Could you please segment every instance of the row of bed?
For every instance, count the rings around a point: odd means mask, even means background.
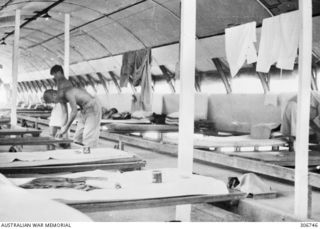
[[[146,161],[135,154],[112,148],[103,148],[91,149],[91,154],[84,154],[82,147],[72,143],[72,149],[58,149],[35,152],[22,152],[5,152],[0,153],[0,165],[1,181],[0,195],[3,200],[15,198],[19,199],[22,210],[31,199],[33,207],[44,201],[49,201],[48,206],[53,209],[64,208],[65,206],[56,206],[56,201],[85,213],[92,212],[101,212],[119,209],[144,208],[148,207],[178,205],[184,204],[233,201],[244,198],[245,194],[240,192],[230,193],[226,186],[223,182],[210,177],[206,177],[198,175],[183,175],[176,169],[161,169],[162,177],[162,183],[153,183],[152,178],[153,170],[140,170],[146,165]],[[10,146],[15,145],[55,145],[59,143],[71,143],[71,139],[57,139],[44,136],[39,127],[48,124],[48,120],[41,116],[29,115],[19,113],[18,117],[20,124],[24,121],[29,122],[40,122],[37,129],[22,127],[11,128],[8,124],[3,124],[0,133],[0,145]],[[28,214],[28,220],[33,219],[37,221],[53,221],[57,215],[49,211],[45,214],[36,212],[34,207]],[[147,123],[143,124],[139,123],[117,123],[120,119],[111,124],[128,125],[141,125],[151,129],[153,125],[161,131],[167,132],[178,131],[177,125],[166,129],[167,125],[159,125]],[[78,212],[73,212],[66,221],[90,221],[90,219]],[[5,212],[0,212],[0,218],[7,222],[13,216]],[[30,197],[23,200],[19,197],[23,191]],[[8,208],[15,208],[16,202],[8,202]],[[15,217],[15,221],[23,221],[25,214],[20,220]],[[109,125],[111,120],[107,120],[103,125]],[[63,211],[67,212],[72,210],[68,209]]]

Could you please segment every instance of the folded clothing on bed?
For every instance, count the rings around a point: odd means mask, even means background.
[[[165,120],[165,124],[172,125],[179,125],[179,112],[175,112],[173,113],[172,113],[168,115],[167,116]]]

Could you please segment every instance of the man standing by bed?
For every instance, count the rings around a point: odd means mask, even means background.
[[[59,93],[58,91],[51,89],[45,91],[43,97],[46,103],[61,103],[65,108],[62,110],[67,110],[67,103],[69,103],[71,110],[70,115],[67,122],[61,129],[57,134],[57,137],[60,137],[67,132],[77,115],[78,111],[78,105],[80,108],[80,113],[77,125],[74,141],[90,147],[94,148],[98,147],[98,143],[100,132],[101,111],[101,107],[100,103],[97,98],[92,96],[85,90],[81,88],[76,88],[73,87],[69,88],[64,88],[63,93]]]
[[[288,136],[294,140],[296,136],[296,132],[297,112],[297,96],[295,96],[289,100],[287,104],[282,117],[281,130],[282,134],[286,136]],[[320,93],[317,91],[311,91],[310,106],[310,141],[314,141],[318,144],[320,141]]]

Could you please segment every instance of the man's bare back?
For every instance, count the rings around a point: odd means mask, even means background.
[[[60,96],[59,94],[59,98],[62,103],[70,103],[71,108],[73,108],[72,105],[75,105],[80,107],[81,109],[93,99],[95,98],[89,94],[86,90],[80,88],[76,88],[72,87],[73,88],[65,88],[64,90],[64,94]]]

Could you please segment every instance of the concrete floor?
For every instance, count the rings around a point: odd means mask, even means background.
[[[191,221],[205,221],[209,222],[222,221],[293,221],[292,217],[294,210],[294,187],[292,183],[264,176],[259,176],[267,183],[271,186],[273,190],[279,192],[280,196],[274,199],[262,199],[258,200],[246,199],[240,202],[238,209],[233,210],[241,216],[232,215],[220,216],[215,214],[216,207],[207,204],[203,205],[196,205],[192,206]],[[158,221],[170,221],[175,219],[175,207],[163,207],[159,208],[114,211],[110,212],[85,213],[95,221],[106,222],[126,222],[149,221],[153,222]],[[125,151],[134,152],[147,162],[145,169],[164,168],[172,168],[177,167],[177,159],[178,158],[130,146],[125,146]],[[226,183],[229,176],[240,176],[246,172],[215,165],[210,165],[194,162],[194,172],[201,175],[210,176],[221,180]],[[320,191],[313,190],[312,195],[312,219],[320,221]],[[46,150],[46,146],[25,146],[22,151],[33,151]],[[100,140],[100,147],[114,147],[115,143],[103,140]],[[0,146],[0,152],[6,152],[9,147]],[[44,134],[48,133],[44,130]]]
[[[260,176],[265,182],[271,186],[273,190],[278,192],[279,196],[274,199],[262,199],[256,200],[250,199],[246,199],[240,203],[238,213],[243,216],[243,220],[252,221],[293,221],[294,205],[294,188],[293,183],[265,176]],[[119,221],[166,221],[174,219],[175,207],[170,208],[148,209],[113,212],[101,218],[99,214],[89,214],[94,219],[100,221]],[[130,146],[125,146],[125,150],[131,152],[135,153],[148,162],[145,169],[164,168],[172,168],[177,167],[177,159],[178,158]],[[219,179],[227,183],[228,177],[235,176],[239,177],[246,172],[225,167],[217,165],[211,165],[195,162],[194,165],[194,172],[202,175],[209,176]],[[317,221],[320,220],[320,192],[313,189],[312,196],[312,216],[311,218]],[[208,208],[208,206],[203,207],[199,206],[193,207],[192,221],[215,221],[214,213],[206,214],[200,214],[199,209]],[[99,141],[102,147],[113,147],[115,143],[103,140]]]

